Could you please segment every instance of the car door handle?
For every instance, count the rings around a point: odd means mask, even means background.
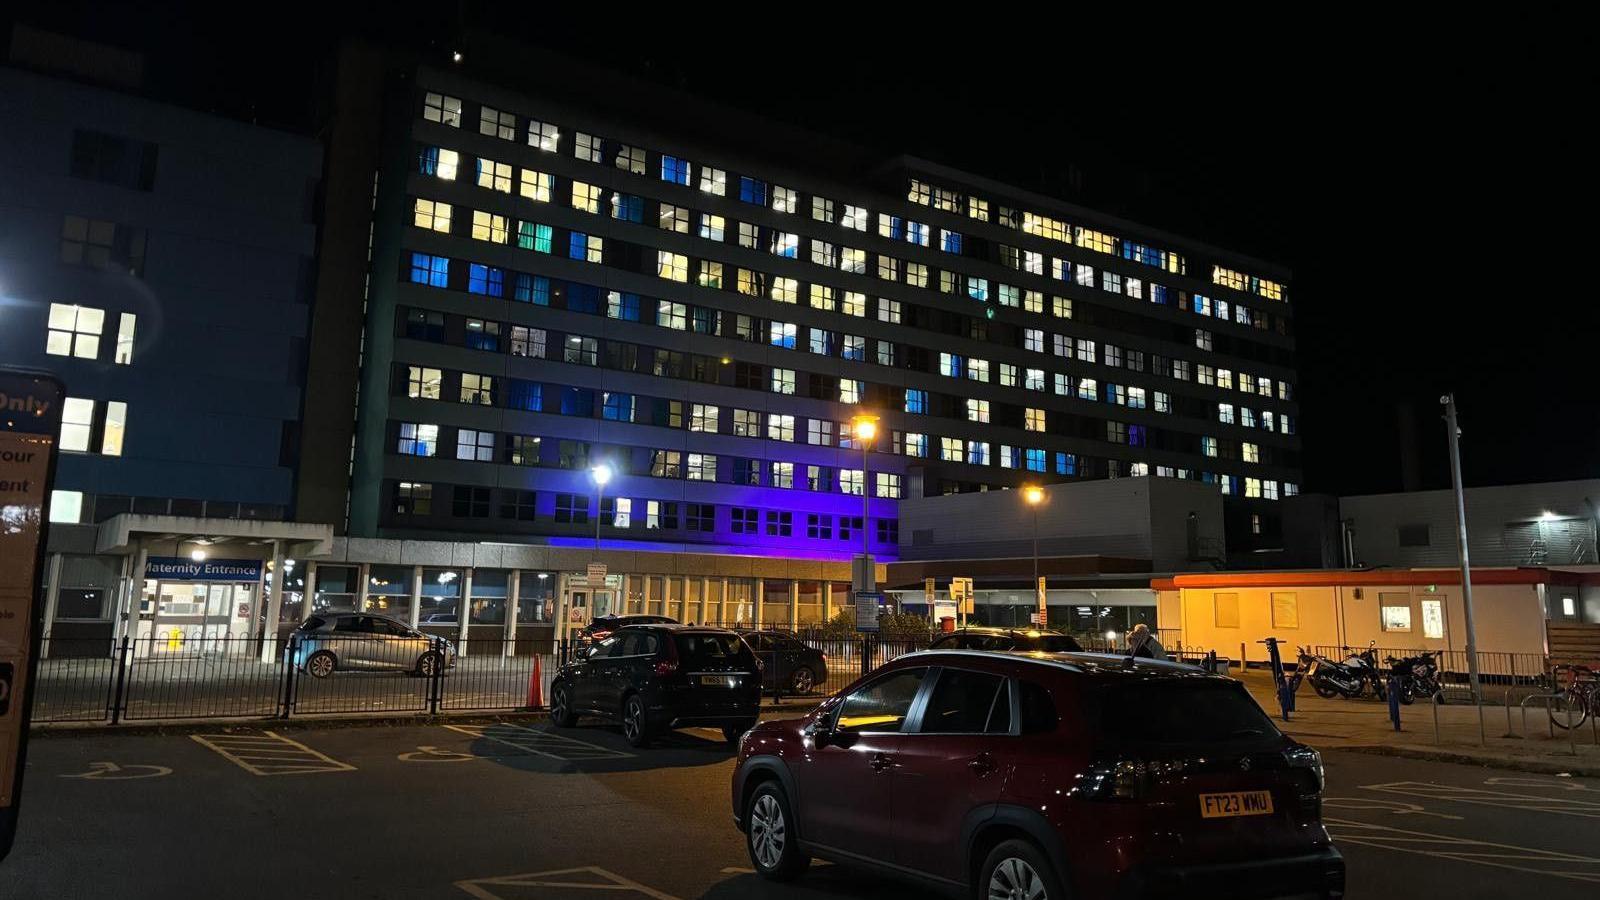
[[[989,753],[984,753],[979,755],[969,762],[967,766],[971,771],[978,775],[987,775],[998,767]]]
[[[890,768],[893,764],[891,759],[887,753],[874,753],[869,762],[870,768],[875,772],[883,772]]]

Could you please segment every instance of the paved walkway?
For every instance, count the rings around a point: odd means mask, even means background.
[[[1509,726],[1504,698],[1489,690],[1483,713],[1483,740],[1480,746],[1478,714],[1472,706],[1458,701],[1439,706],[1437,736],[1432,705],[1420,702],[1401,708],[1401,729],[1397,733],[1390,722],[1387,703],[1369,699],[1321,699],[1306,684],[1300,687],[1289,722],[1282,721],[1270,674],[1262,670],[1249,670],[1240,679],[1285,732],[1317,748],[1355,750],[1492,765],[1537,772],[1600,775],[1600,746],[1594,724],[1587,722],[1570,736],[1565,730],[1551,727],[1547,713],[1539,703],[1528,703],[1525,728],[1517,697],[1511,697]]]

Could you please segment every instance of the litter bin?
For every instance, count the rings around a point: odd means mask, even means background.
[[[940,630],[944,633],[951,633],[955,631],[956,619],[950,616],[940,617]]]

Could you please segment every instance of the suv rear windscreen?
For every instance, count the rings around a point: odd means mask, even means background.
[[[326,620],[319,616],[311,616],[304,621],[299,627],[300,631],[310,632],[320,629],[326,624]]]
[[[1041,635],[1037,637],[1027,637],[1019,638],[1018,649],[1035,650],[1046,652],[1078,652],[1082,650],[1081,646],[1071,635]]]
[[[1276,741],[1281,735],[1270,719],[1240,685],[1221,681],[1164,679],[1110,686],[1098,693],[1099,716],[1105,736],[1113,743],[1131,745],[1174,744],[1253,744]]]
[[[742,639],[736,634],[707,633],[679,633],[674,636],[679,657],[684,668],[690,670],[702,667],[724,669],[730,666],[748,666],[751,671],[755,671],[756,663],[754,655]]]

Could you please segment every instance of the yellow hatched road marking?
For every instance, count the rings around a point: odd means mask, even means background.
[[[333,759],[299,742],[286,738],[270,730],[258,735],[191,735],[192,739],[250,773],[258,776],[353,771],[355,766]]]

